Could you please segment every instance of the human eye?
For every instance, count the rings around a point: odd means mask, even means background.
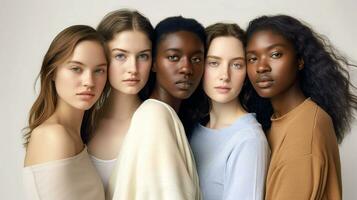
[[[193,64],[199,63],[203,60],[202,59],[201,57],[193,57],[192,56],[191,61]]]
[[[83,70],[78,66],[72,66],[71,65],[70,70],[76,73],[79,73]]]
[[[126,59],[126,55],[122,53],[117,53],[119,54],[114,55],[114,58],[117,60],[121,61]]]
[[[106,69],[104,68],[98,68],[93,71],[97,74],[102,74],[106,72]]]
[[[257,57],[253,56],[248,56],[247,59],[248,64],[249,63],[253,63],[257,61]]]
[[[272,53],[271,56],[272,58],[277,59],[275,58],[280,58],[282,55],[283,54],[277,51],[276,51]]]
[[[138,55],[138,59],[141,60],[145,61],[149,59],[150,58],[149,54],[145,53],[144,54],[140,54]]]
[[[170,55],[166,58],[170,61],[175,62],[179,60],[179,56],[175,55]]]
[[[236,62],[234,63],[232,63],[232,67],[235,69],[241,69],[243,66],[243,64]]]
[[[208,60],[210,61],[207,61],[207,65],[210,67],[217,67],[219,65],[218,61],[210,60],[212,61]]]

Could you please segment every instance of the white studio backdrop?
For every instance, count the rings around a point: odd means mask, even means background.
[[[314,30],[328,37],[333,44],[345,55],[357,63],[357,28],[356,24],[357,16],[357,1],[351,0],[302,0],[298,1],[280,0],[218,0],[214,1],[200,0],[178,0],[174,1],[166,0],[147,1],[143,0],[108,0],[104,1],[84,0],[41,1],[37,0],[0,0],[0,96],[0,126],[2,130],[0,134],[0,191],[1,199],[8,200],[19,200],[24,198],[21,173],[24,155],[24,149],[22,145],[22,138],[21,129],[27,125],[28,112],[36,96],[34,89],[34,81],[39,71],[43,57],[55,35],[68,26],[76,24],[85,24],[95,27],[106,13],[121,8],[130,8],[138,10],[149,18],[154,25],[167,16],[179,15],[195,18],[205,26],[220,21],[237,23],[245,29],[250,20],[258,16],[269,14],[288,14],[303,20],[312,26]],[[357,183],[357,156],[356,152],[357,136],[357,121],[355,120],[352,125],[351,133],[346,136],[340,147],[340,151],[342,167],[343,191],[344,199],[351,200],[357,197],[356,187]],[[357,69],[350,69],[352,83],[357,84]]]

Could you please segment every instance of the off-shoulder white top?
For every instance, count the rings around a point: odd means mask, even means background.
[[[35,200],[104,200],[105,196],[102,182],[88,155],[87,148],[85,147],[82,152],[72,157],[34,165],[23,168],[23,178],[25,189],[25,193],[26,199]]]

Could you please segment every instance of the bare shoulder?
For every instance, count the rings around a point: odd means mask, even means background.
[[[26,166],[34,165],[56,160],[67,158],[74,156],[76,153],[75,143],[64,126],[54,123],[50,123],[48,124],[43,124],[33,130],[29,143],[26,150],[25,165]]]

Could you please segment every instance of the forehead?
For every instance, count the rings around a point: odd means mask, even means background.
[[[238,39],[234,37],[230,36],[220,36],[222,37],[217,37],[212,40],[209,46],[208,51],[208,56],[212,55],[215,56],[225,56],[229,57],[238,56],[244,56],[244,48],[242,42]]]
[[[71,60],[80,62],[86,65],[96,65],[106,63],[106,59],[104,50],[100,43],[96,41],[86,40],[80,42],[76,45],[72,54],[67,60],[67,61],[71,61]]]
[[[116,48],[129,49],[137,49],[144,50],[141,48],[151,48],[151,42],[148,36],[144,33],[140,31],[130,30],[126,30],[128,31],[123,31],[118,33],[114,35],[114,38],[110,41],[109,41],[108,45],[110,49]]]
[[[162,50],[167,49],[189,49],[197,51],[199,50],[204,51],[204,47],[203,43],[197,35],[191,32],[185,31],[179,31],[177,32],[169,33],[164,36],[159,42],[158,44],[158,48]]]
[[[253,34],[248,41],[247,46],[247,51],[252,51],[258,49],[262,49],[267,48],[271,46],[278,45],[290,48],[294,49],[293,48],[293,44],[286,38],[281,34],[275,31],[269,30],[261,30],[254,33]]]

